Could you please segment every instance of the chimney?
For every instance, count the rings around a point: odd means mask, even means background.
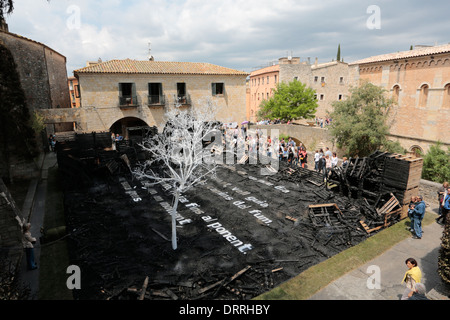
[[[317,66],[318,64],[318,59],[316,56],[314,65]]]

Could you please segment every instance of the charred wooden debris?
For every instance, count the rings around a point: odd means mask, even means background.
[[[58,166],[65,176],[70,179],[71,183],[88,186],[92,184],[96,176],[107,177],[111,175],[126,174],[130,173],[131,167],[138,161],[144,159],[144,154],[139,145],[146,136],[157,134],[157,127],[138,127],[128,128],[128,135],[129,139],[120,141],[113,141],[110,132],[75,133],[74,132],[59,134],[56,135],[57,140],[56,147]]]
[[[301,184],[301,188],[307,191],[313,186],[320,187],[312,191],[316,195],[317,201],[327,201],[332,198],[347,199],[361,211],[362,216],[359,222],[364,229],[369,233],[376,231],[406,217],[409,204],[412,196],[417,196],[420,182],[423,164],[423,159],[399,154],[377,151],[367,157],[361,158],[350,158],[347,165],[334,167],[326,180],[323,174],[302,168],[285,167],[280,173],[286,179],[292,182]],[[310,194],[302,198],[311,198]],[[342,212],[338,216],[343,217]]]
[[[113,208],[106,209],[102,201],[94,197],[95,190],[90,195],[80,194],[72,200],[76,207],[67,209],[71,213],[69,226],[77,227],[76,236],[70,237],[72,250],[77,264],[82,264],[96,275],[98,283],[104,284],[102,299],[175,300],[228,299],[246,300],[262,294],[311,266],[360,242],[380,230],[406,217],[407,206],[411,196],[417,195],[422,167],[422,159],[382,152],[376,152],[367,157],[350,159],[347,166],[333,168],[326,181],[323,174],[300,167],[289,167],[283,163],[264,179],[268,182],[296,186],[296,192],[289,195],[291,208],[280,208],[273,210],[280,213],[274,225],[265,227],[272,237],[284,236],[278,243],[286,243],[287,252],[282,257],[270,258],[261,254],[235,265],[229,270],[216,270],[205,265],[204,269],[181,276],[163,272],[157,277],[139,267],[139,261],[134,261],[133,267],[121,265],[131,263],[125,259],[127,252],[117,254],[117,250],[126,251],[126,243],[156,243],[154,250],[160,252],[162,258],[171,258],[172,252],[163,252],[167,241],[162,232],[148,232],[147,228],[153,228],[140,223],[141,213],[134,212],[130,215],[112,215]],[[135,140],[117,143],[113,151],[110,133],[77,134],[70,139],[58,140],[57,147],[59,168],[72,183],[91,184],[96,177],[104,178],[130,175],[130,168],[144,157]],[[270,165],[251,165],[248,154],[239,159],[235,158],[235,172],[255,170],[263,166],[270,170]],[[132,235],[123,228],[113,234],[112,226],[121,224],[126,219],[135,221],[139,229],[139,234]],[[146,263],[156,270],[161,270],[163,262],[151,261]],[[101,185],[97,187],[99,194],[109,192]],[[157,134],[153,130],[145,130],[146,134]],[[224,168],[224,177],[229,177],[229,172]],[[235,224],[245,228],[245,224],[240,221]],[[105,259],[111,256],[117,256],[111,261]],[[137,135],[137,139],[144,137],[142,133]],[[93,222],[102,217],[101,223]],[[208,252],[197,258],[202,259]],[[78,212],[84,208],[87,212]],[[99,261],[100,255],[105,261]]]

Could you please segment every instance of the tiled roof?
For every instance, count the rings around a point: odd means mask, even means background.
[[[260,69],[254,71],[250,74],[252,77],[267,73],[276,72],[280,70],[280,68],[278,64],[276,65],[267,67]]]
[[[350,65],[366,64],[369,63],[405,59],[431,55],[446,53],[450,53],[450,44],[443,45],[428,47],[421,47],[411,50],[394,53],[385,54],[371,57],[356,61],[349,64]]]
[[[315,65],[311,65],[311,69],[318,69],[328,67],[335,65],[342,64],[346,64],[345,62],[337,61],[330,61],[332,62],[328,62]]]
[[[248,75],[248,73],[207,63],[183,62],[144,61],[136,60],[127,59],[123,60],[111,60],[75,70],[74,73],[103,73],[148,74],[175,74],[210,75]]]

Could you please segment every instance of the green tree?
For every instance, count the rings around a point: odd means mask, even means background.
[[[447,153],[445,150],[441,149],[442,143],[438,142],[435,145],[431,146],[429,151],[423,156],[424,161],[423,164],[422,177],[425,179],[441,183],[445,181],[450,181],[450,146],[447,150]]]
[[[383,149],[388,150],[395,147],[398,151],[398,143],[391,142],[386,138],[389,132],[389,128],[386,123],[390,108],[393,104],[393,101],[385,96],[385,90],[368,82],[364,82],[359,88],[354,88],[350,89],[351,95],[347,100],[339,101],[333,103],[334,110],[329,114],[332,119],[331,125],[329,129],[339,148],[346,149],[349,155],[353,157],[357,156],[362,157],[366,156],[379,149]]]
[[[337,57],[337,61],[340,61],[341,59],[341,52],[340,43],[338,46]]]
[[[299,81],[295,80],[287,84],[283,82],[278,84],[273,96],[269,99],[263,101],[258,112],[258,117],[261,119],[275,119],[292,120],[304,118],[310,118],[314,116],[318,105],[315,96],[315,91]]]

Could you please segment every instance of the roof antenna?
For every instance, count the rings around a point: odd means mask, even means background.
[[[154,58],[151,54],[151,42],[148,43],[148,49],[149,47],[148,52],[148,57],[149,61],[154,61]]]

